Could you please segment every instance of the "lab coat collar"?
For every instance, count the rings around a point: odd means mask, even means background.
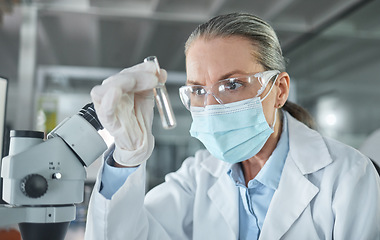
[[[332,159],[329,152],[324,140],[320,134],[314,130],[309,129],[308,127],[294,118],[287,112],[286,113],[289,124],[289,154],[303,175],[309,174],[317,171],[325,167],[331,163]]]
[[[225,162],[214,157],[207,151],[205,154],[207,153],[208,155],[202,162],[201,164],[203,168],[207,170],[211,175],[218,178],[219,177],[223,175],[227,175],[227,171],[231,168],[232,164]]]
[[[288,114],[286,112],[289,122],[289,153],[286,160],[278,188],[273,197],[269,207],[260,237],[260,239],[280,239],[291,227],[309,205],[312,200],[319,191],[319,188],[309,181],[305,175],[315,172],[325,167],[331,163],[332,159],[328,151],[327,147],[320,134],[315,131],[311,130]]]

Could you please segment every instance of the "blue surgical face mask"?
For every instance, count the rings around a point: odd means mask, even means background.
[[[273,131],[276,118],[272,127],[269,126],[264,115],[261,102],[268,96],[271,89],[263,99],[257,97],[236,102],[225,104],[208,105],[205,107],[191,107],[191,113],[193,120],[190,131],[191,136],[195,137],[201,141],[209,152],[215,157],[229,163],[237,163],[249,159],[258,153],[262,148]]]

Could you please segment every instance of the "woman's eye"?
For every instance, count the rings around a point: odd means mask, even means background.
[[[192,89],[192,94],[199,96],[204,95],[205,94],[205,90],[202,88],[196,88]]]
[[[242,86],[243,86],[242,84],[236,81],[230,81],[226,83],[224,88],[227,90],[236,90]]]

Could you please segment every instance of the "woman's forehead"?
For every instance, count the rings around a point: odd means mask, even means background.
[[[201,38],[194,41],[189,48],[186,57],[186,68],[188,80],[195,81],[199,81],[202,79],[208,79],[211,81],[220,80],[221,77],[231,72],[252,73],[263,71],[263,68],[254,57],[254,52],[255,48],[247,38],[237,37],[232,37],[224,38],[218,37],[220,38],[206,39]]]

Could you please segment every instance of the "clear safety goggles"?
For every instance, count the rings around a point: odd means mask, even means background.
[[[262,94],[270,80],[275,76],[277,76],[281,71],[275,70],[268,71],[257,73],[253,75],[224,79],[217,82],[213,86],[189,85],[180,87],[179,92],[181,100],[185,107],[189,110],[193,107],[204,107],[208,104],[208,100],[211,96],[215,99],[217,103],[221,104],[225,104],[259,96]]]

